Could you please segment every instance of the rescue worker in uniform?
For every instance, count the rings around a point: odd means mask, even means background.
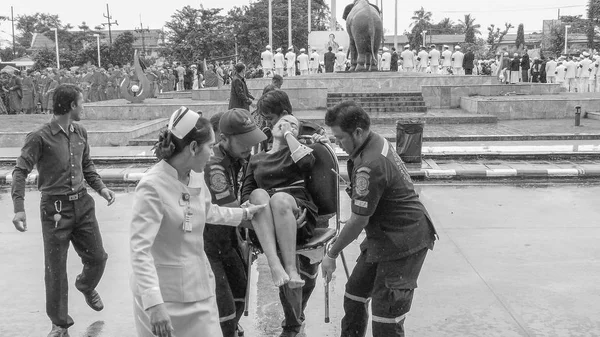
[[[441,54],[440,54],[439,50],[437,50],[435,45],[433,44],[432,43],[431,48],[431,49],[428,55],[432,75],[433,74],[438,74],[439,72],[439,63]]]
[[[263,69],[264,73],[264,78],[269,78],[273,76],[273,69],[274,65],[273,54],[271,51],[271,47],[272,46],[268,45],[264,48],[266,49],[261,54],[261,65]]]
[[[359,236],[364,227],[367,236],[360,246],[361,253],[346,285],[344,300],[345,315],[341,324],[341,337],[365,336],[368,320],[368,298],[372,299],[371,307],[373,336],[404,336],[404,320],[410,308],[418,277],[428,249],[433,249],[436,232],[426,209],[419,199],[407,170],[395,149],[386,139],[370,130],[370,119],[366,112],[353,101],[340,103],[326,112],[325,124],[330,127],[340,147],[349,154],[348,169],[351,184],[347,190],[351,197],[351,216],[326,254],[322,262],[323,276],[329,281],[336,267],[335,260],[342,250]]]
[[[267,138],[263,133],[252,132],[256,127],[250,114],[247,110],[236,108],[216,115],[211,118],[213,129],[219,140],[204,170],[204,178],[211,195],[212,203],[224,207],[240,207],[238,196],[241,178],[244,174],[251,148]],[[239,230],[234,227],[215,225],[207,223],[204,232],[205,251],[215,276],[216,286],[216,297],[221,327],[224,337],[234,337],[238,333],[242,331],[238,324],[244,310],[247,281],[246,268],[240,247]]]
[[[296,75],[296,55],[293,50],[295,50],[293,46],[288,47],[288,51],[285,56],[286,61],[287,77],[291,77]]]
[[[308,75],[309,73],[309,58],[304,48],[300,48],[300,56],[299,54],[297,58],[298,68],[299,70],[301,75]]]

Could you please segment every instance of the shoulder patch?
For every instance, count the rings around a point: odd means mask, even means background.
[[[223,170],[214,170],[209,173],[209,177],[210,189],[217,193],[218,193],[222,192],[226,190],[228,186],[227,180],[225,174]]]
[[[370,173],[371,169],[371,168],[364,166],[359,168],[358,168],[356,172],[358,173],[363,172]]]
[[[355,191],[358,196],[363,197],[369,194],[369,181],[370,177],[369,173],[365,172],[357,172],[356,176],[355,177]]]
[[[218,170],[225,171],[225,168],[223,166],[219,165],[210,165],[210,170]]]

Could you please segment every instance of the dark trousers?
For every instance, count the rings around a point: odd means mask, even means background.
[[[78,290],[85,293],[95,289],[103,274],[106,262],[108,256],[104,250],[101,236],[95,214],[95,204],[93,198],[86,193],[77,200],[69,201],[67,197],[42,195],[41,204],[41,218],[44,246],[45,268],[46,311],[53,324],[66,328],[74,324],[73,320],[68,314],[68,290],[67,267],[67,254],[71,241],[83,264],[83,270],[77,277],[75,285]],[[57,225],[53,218],[56,213],[55,202],[60,202],[62,205],[61,218]]]
[[[404,325],[405,315],[409,312],[413,298],[414,290],[417,286],[417,280],[427,252],[427,247],[414,254],[395,261],[375,262],[367,262],[365,251],[361,253],[346,285],[346,293],[344,299],[344,307],[345,315],[342,320],[341,337],[365,337],[369,316],[368,312],[369,300],[372,299],[372,324],[373,336],[381,337],[404,336]]]
[[[291,289],[286,285],[279,288],[279,294],[284,313],[284,321],[281,323],[284,330],[299,332],[305,319],[304,311],[307,305],[307,303],[315,287],[319,264],[320,263],[310,264],[310,259],[301,255],[297,255],[297,260],[298,270],[301,277],[305,282],[304,287]]]
[[[472,75],[473,73],[473,69],[466,68],[464,69],[465,71],[465,75]]]
[[[232,337],[237,336],[236,331],[238,323],[244,311],[247,282],[246,268],[241,256],[240,252],[233,248],[228,248],[230,249],[214,253],[207,251],[207,255],[212,269],[215,276],[216,286],[216,296],[221,328],[224,337]]]
[[[522,75],[521,73],[522,82],[529,82],[529,72],[528,74],[529,69],[522,69]]]

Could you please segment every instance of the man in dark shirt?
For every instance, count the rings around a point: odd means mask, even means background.
[[[475,56],[472,50],[472,48],[468,48],[464,56],[463,61],[463,68],[465,71],[465,75],[471,75],[473,74],[474,62]]]
[[[326,125],[330,126],[341,148],[349,154],[348,169],[351,184],[348,191],[351,197],[351,216],[322,261],[323,276],[329,281],[336,266],[335,260],[340,252],[365,229],[366,238],[360,245],[361,252],[356,265],[346,285],[344,304],[345,315],[342,321],[341,337],[365,336],[368,317],[368,298],[372,298],[372,327],[374,336],[404,336],[404,319],[410,308],[418,277],[428,249],[433,249],[436,233],[427,211],[415,191],[407,170],[394,148],[386,139],[370,131],[370,119],[363,109],[352,102],[344,102],[328,110],[325,117]]]
[[[86,191],[84,180],[111,205],[115,200],[115,194],[104,185],[90,157],[90,149],[85,128],[73,121],[79,121],[83,110],[83,95],[81,89],[71,84],[57,86],[53,96],[54,114],[52,120],[35,131],[28,134],[13,172],[12,195],[15,215],[13,223],[17,230],[23,232],[27,230],[26,214],[24,208],[25,183],[28,175],[35,166],[38,171],[38,189],[41,193],[41,222],[44,245],[45,267],[46,311],[53,324],[52,330],[48,337],[68,337],[68,329],[74,322],[68,314],[68,283],[66,266],[68,249],[71,242],[82,260],[84,267],[75,284],[76,288],[83,293],[87,303],[92,309],[99,311],[103,309],[103,304],[95,288],[101,279],[108,256],[104,250],[101,236],[95,214],[94,200]]]
[[[214,116],[211,120],[215,134],[219,135],[220,140],[217,146],[213,149],[214,153],[207,164],[204,173],[205,180],[211,194],[212,203],[227,207],[240,207],[238,197],[241,180],[245,172],[247,161],[253,146],[266,139],[265,134],[256,127],[250,114],[247,110],[236,108]],[[234,337],[238,328],[238,323],[244,310],[247,281],[246,270],[240,247],[239,233],[237,228],[233,227],[206,224],[204,235],[205,250],[215,275],[217,303],[219,312],[221,328],[224,337]]]
[[[393,72],[397,72],[398,70],[398,64],[399,56],[394,47],[392,47],[392,52],[391,59],[390,70]]]
[[[328,48],[328,52],[325,53],[324,56],[325,72],[330,73],[328,72],[333,72],[334,68],[335,60],[336,58],[335,53],[332,52],[332,48],[330,45]]]

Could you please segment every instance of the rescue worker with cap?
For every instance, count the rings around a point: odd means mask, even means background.
[[[291,46],[288,49],[288,51],[285,56],[286,64],[286,68],[288,77],[291,77],[296,75],[296,55],[294,52],[294,48],[295,47]]]
[[[590,88],[589,84],[590,80],[590,72],[589,67],[594,62],[589,58],[590,54],[584,51],[582,54],[583,58],[579,63],[580,71],[579,84],[580,92],[590,92]]]
[[[271,47],[272,46],[268,45],[264,48],[266,49],[261,54],[261,65],[263,69],[264,74],[263,77],[265,78],[269,78],[273,76],[273,69],[274,63],[273,58],[273,54],[271,51]]]
[[[351,216],[327,252],[322,262],[323,275],[329,283],[336,266],[336,257],[365,230],[367,236],[360,246],[361,253],[345,287],[344,304],[345,315],[341,324],[341,337],[365,336],[368,323],[368,299],[371,298],[372,324],[373,336],[404,336],[404,322],[411,305],[419,274],[428,250],[433,248],[436,232],[429,215],[415,190],[407,169],[392,144],[383,137],[370,130],[370,119],[367,113],[352,101],[343,102],[328,110],[325,116],[325,124],[330,127],[340,147],[349,154],[348,165],[350,185],[347,191],[351,198]]]
[[[244,109],[236,108],[212,116],[211,121],[218,143],[213,149],[213,153],[206,165],[204,171],[204,178],[209,190],[213,204],[226,207],[240,207],[238,196],[240,185],[252,147],[265,140],[267,136],[257,128],[250,113]],[[233,337],[243,331],[238,323],[244,311],[247,282],[246,268],[242,251],[240,245],[241,241],[238,228],[234,227],[216,225],[207,223],[204,232],[204,239],[205,251],[215,276],[216,286],[216,297],[221,328],[224,337]]]
[[[282,52],[282,48],[277,48],[276,53],[274,56],[275,73],[280,76],[284,76],[285,62],[285,58]]]

